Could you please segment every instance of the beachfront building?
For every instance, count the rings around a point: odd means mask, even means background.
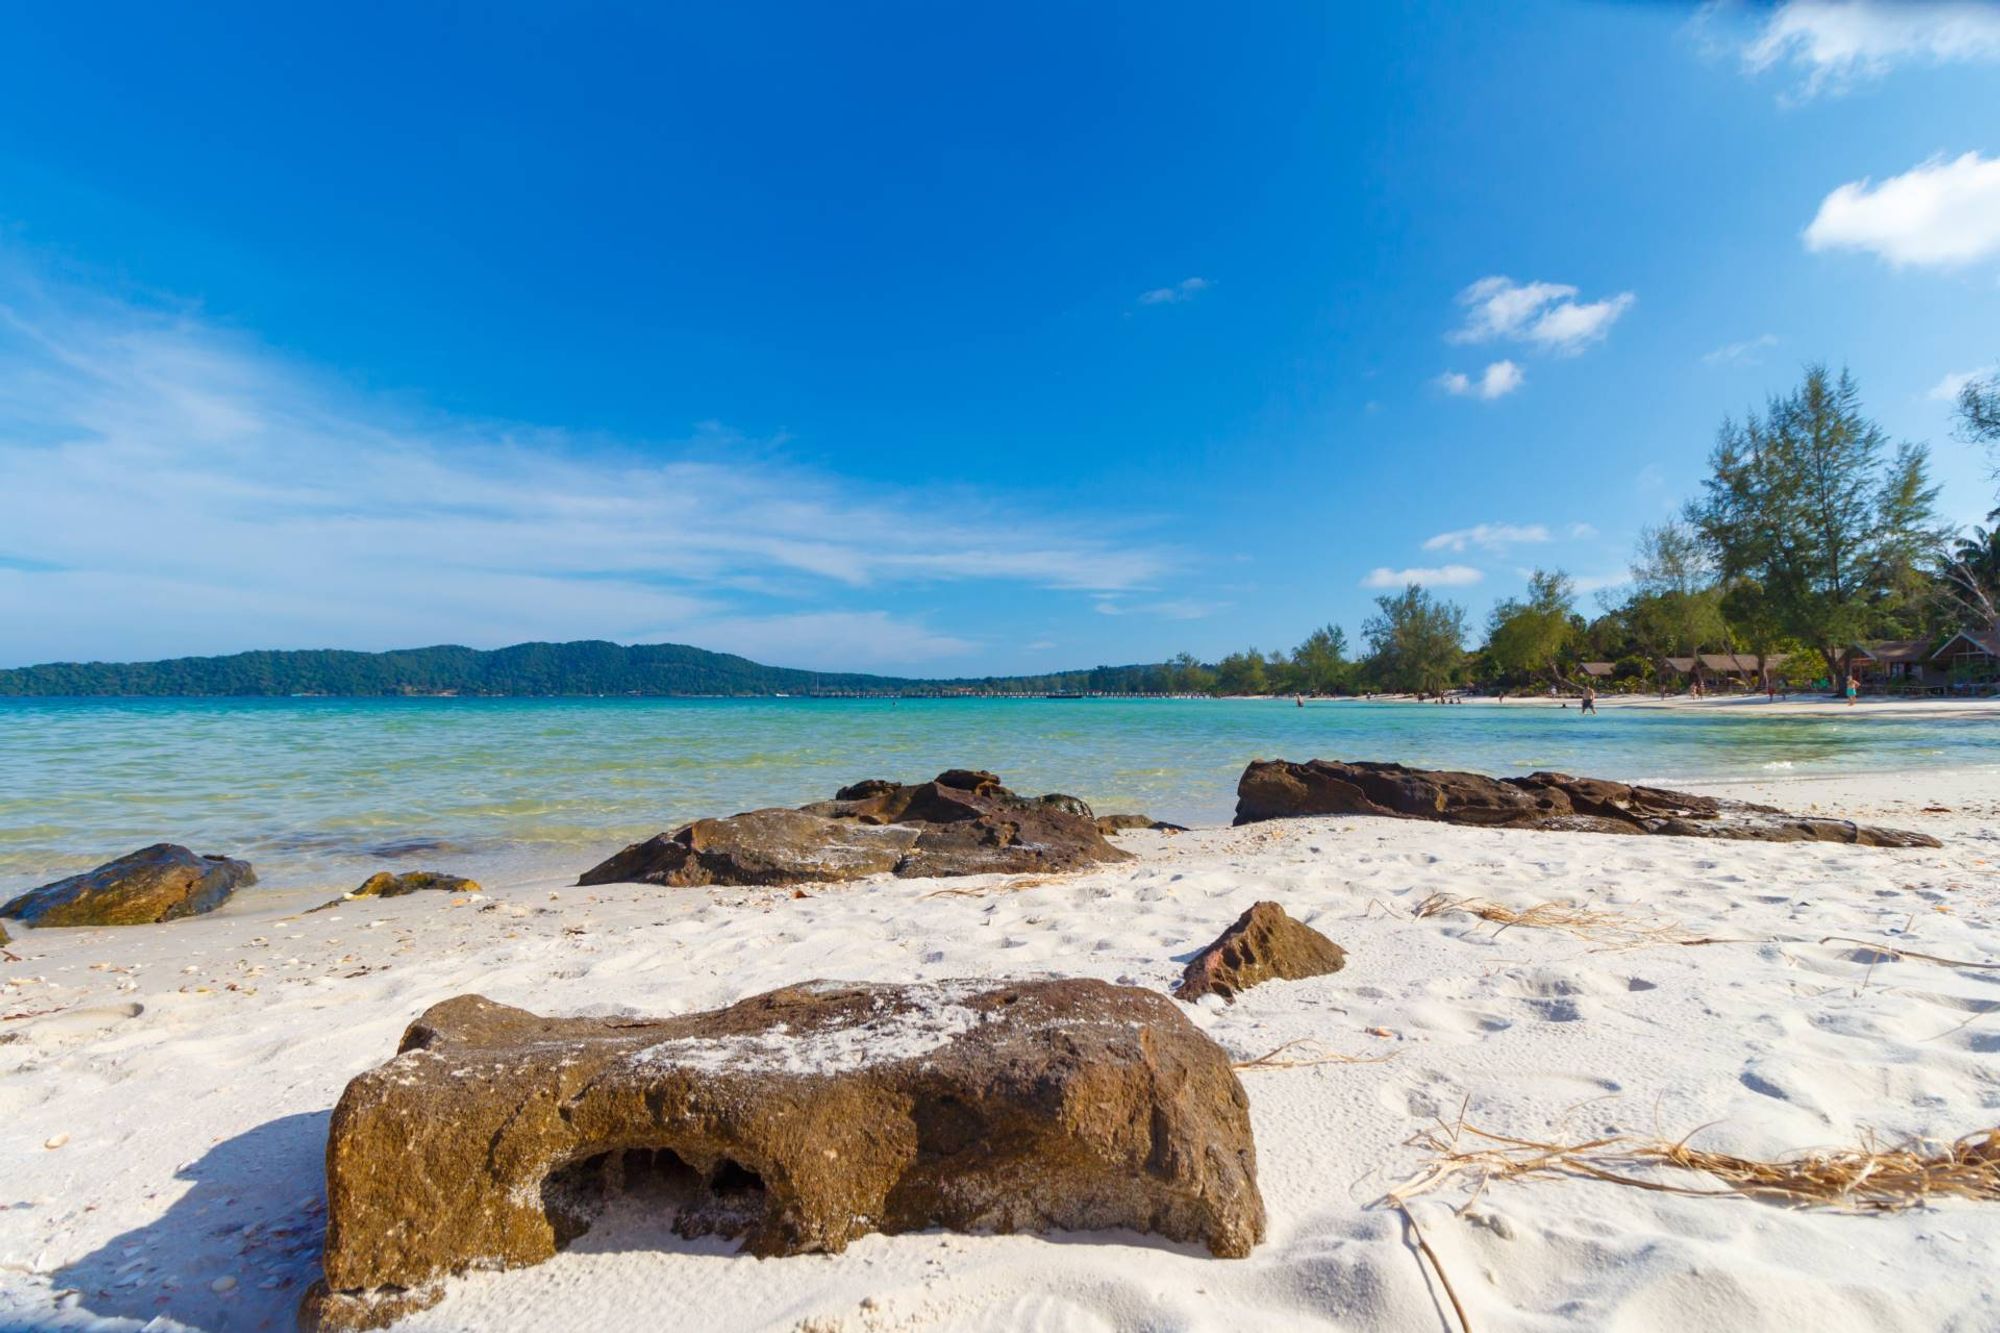
[[[1781,669],[1788,655],[1783,653],[1768,654],[1761,660],[1754,654],[1726,653],[1702,653],[1687,657],[1670,657],[1664,660],[1670,672],[1693,683],[1698,681],[1704,690],[1731,689],[1763,689],[1783,676]]]
[[[1943,679],[1931,667],[1932,647],[1930,640],[1880,640],[1850,646],[1842,658],[1843,670],[1857,679],[1863,689],[1872,691],[1899,692],[1941,684]]]
[[[1989,691],[2000,685],[2000,622],[1983,631],[1961,630],[1928,656],[1927,666],[1938,682],[1946,688],[1977,688]]]

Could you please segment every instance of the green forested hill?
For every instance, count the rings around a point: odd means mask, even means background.
[[[314,694],[359,696],[452,693],[475,695],[738,695],[821,691],[883,693],[922,692],[940,688],[1005,689],[1026,693],[1069,690],[1124,691],[1159,689],[1155,667],[1100,668],[1045,676],[938,681],[769,667],[738,656],[672,644],[624,646],[604,641],[528,643],[485,652],[453,645],[375,653],[334,650],[266,651],[141,663],[56,663],[0,671],[0,696],[234,696]]]

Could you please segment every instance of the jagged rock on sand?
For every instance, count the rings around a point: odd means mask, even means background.
[[[842,789],[832,799],[795,809],[775,808],[698,821],[629,847],[579,876],[578,885],[641,881],[673,886],[724,885],[779,885],[848,880],[886,873],[904,877],[1057,872],[1128,859],[1131,855],[1106,841],[1087,803],[1059,793],[1032,799],[1010,792],[991,772],[951,769],[930,782],[907,785],[874,778]]]
[[[1175,997],[1189,1002],[1212,993],[1230,1002],[1244,989],[1272,979],[1300,980],[1340,971],[1347,958],[1343,948],[1316,930],[1290,917],[1277,902],[1260,900],[1188,963]]]
[[[482,891],[480,883],[464,877],[435,871],[417,871],[397,873],[383,871],[372,875],[355,889],[334,900],[311,910],[315,912],[338,906],[357,899],[398,897],[420,892],[435,891],[458,893],[478,893]]]
[[[1493,778],[1474,773],[1412,769],[1398,764],[1313,760],[1305,763],[1257,760],[1248,765],[1238,785],[1237,825],[1277,818],[1336,815],[1373,815],[1495,827],[1682,836],[1777,842],[1819,841],[1883,847],[1939,847],[1938,840],[1925,834],[1821,817],[1790,814],[1774,807],[1544,771],[1516,778]]]
[[[0,905],[0,917],[17,918],[34,927],[150,924],[213,911],[228,899],[236,888],[257,882],[248,862],[217,855],[199,855],[182,846],[162,842],[127,854],[90,871],[40,886]]]
[[[1133,1228],[1240,1258],[1265,1230],[1246,1097],[1225,1053],[1163,995],[1092,979],[1007,983],[988,980],[892,985],[816,981],[755,996],[724,1009],[663,1019],[547,1018],[468,994],[431,1007],[407,1030],[394,1060],[351,1081],[333,1114],[327,1150],[328,1226],[323,1282],[308,1294],[301,1316],[308,1327],[374,1328],[434,1303],[451,1273],[536,1264],[585,1231],[609,1195],[630,1189],[671,1210],[679,1234],[740,1236],[761,1257],[839,1251],[859,1235],[936,1228],[996,1232]]]

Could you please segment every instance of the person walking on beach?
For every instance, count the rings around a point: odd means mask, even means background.
[[[1857,677],[1850,672],[1846,678],[1845,687],[1845,696],[1848,706],[1854,706],[1857,700],[1859,683]]]

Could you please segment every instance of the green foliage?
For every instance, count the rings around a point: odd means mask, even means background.
[[[768,667],[738,656],[671,644],[623,646],[599,640],[561,644],[529,643],[491,651],[452,646],[374,653],[323,650],[250,653],[134,664],[62,663],[0,671],[0,695],[259,696],[304,694],[358,696],[449,693],[498,696],[661,695],[714,696],[827,692],[896,693],[964,689],[1027,693],[1072,692],[1162,692],[1168,688],[1166,665],[1107,667],[1037,676],[938,681]]]
[[[1268,693],[1271,687],[1264,655],[1256,649],[1226,655],[1215,667],[1215,689],[1223,695],[1251,695]]]
[[[1437,598],[1414,582],[1400,594],[1376,598],[1378,613],[1365,623],[1363,633],[1370,646],[1369,673],[1388,689],[1436,694],[1460,679],[1464,663],[1465,613],[1459,605]]]
[[[1345,633],[1339,626],[1330,624],[1312,632],[1291,654],[1289,687],[1298,692],[1316,694],[1334,694],[1352,689],[1355,664],[1347,659],[1348,648]]]
[[[1563,571],[1546,572],[1537,568],[1531,576],[1527,599],[1508,599],[1495,606],[1491,614],[1485,651],[1493,669],[1515,680],[1540,677],[1560,678],[1562,662],[1573,659],[1573,650],[1582,636],[1573,622],[1575,593],[1573,583]]]
[[[1818,650],[1833,675],[1835,658],[1846,645],[1866,637],[1912,632],[1921,625],[1928,595],[1923,560],[1940,542],[1923,449],[1907,444],[1890,452],[1887,435],[1860,411],[1858,387],[1844,371],[1836,380],[1821,366],[1811,366],[1800,387],[1739,424],[1723,423],[1702,495],[1687,511],[1717,561],[1724,581],[1747,578],[1757,582],[1770,623]]]

